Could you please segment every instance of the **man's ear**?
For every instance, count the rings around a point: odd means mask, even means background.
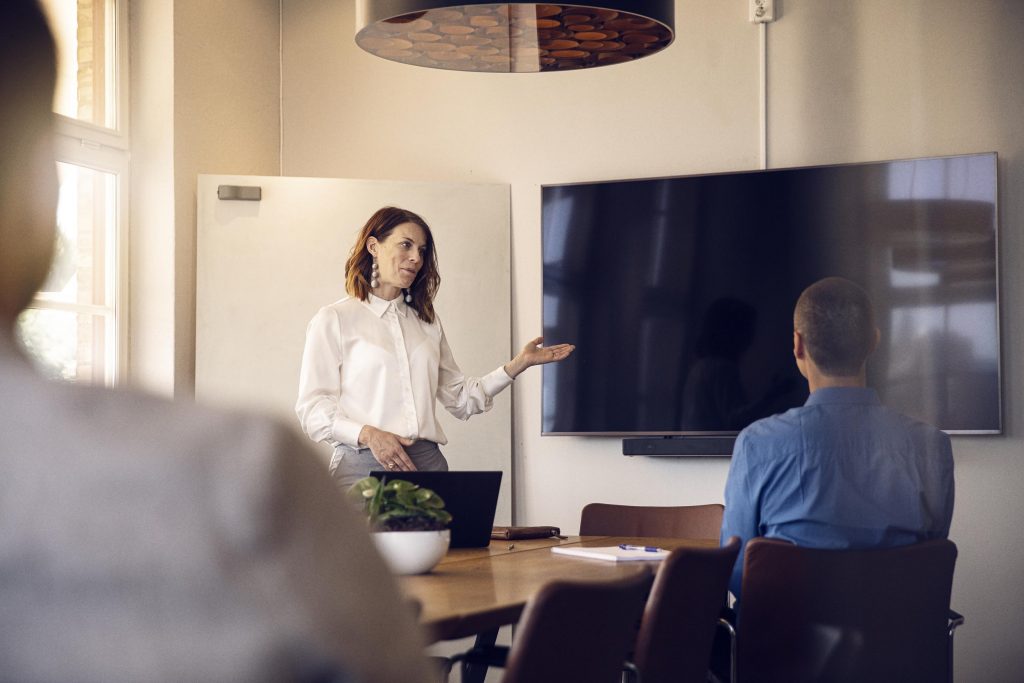
[[[810,358],[807,352],[805,341],[802,335],[796,330],[794,330],[793,337],[793,353],[796,367],[802,376],[809,379],[808,373],[811,362]]]
[[[869,353],[869,355],[874,352],[877,348],[880,342],[880,329],[876,327],[874,330],[874,337]]]

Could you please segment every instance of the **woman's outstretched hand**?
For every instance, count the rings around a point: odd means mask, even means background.
[[[505,372],[513,379],[524,370],[531,366],[564,360],[573,352],[575,346],[571,344],[559,344],[551,346],[541,347],[540,345],[543,341],[543,337],[537,337],[526,344],[516,356],[504,366]]]
[[[359,443],[369,447],[374,457],[386,471],[416,471],[416,467],[405,451],[403,446],[411,446],[415,440],[401,437],[389,432],[365,424],[359,435]]]

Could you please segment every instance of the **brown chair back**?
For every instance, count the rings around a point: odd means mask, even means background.
[[[619,683],[624,662],[635,641],[637,629],[653,577],[646,566],[639,571],[624,578],[611,581],[556,581],[544,586],[528,604],[521,618],[508,656],[503,683],[536,683],[576,681]]]
[[[725,546],[717,548],[685,548],[674,550],[659,569],[646,607],[637,640],[634,661],[643,683],[705,683],[714,635],[720,612],[725,603],[728,582],[740,547],[739,538],[731,537]]]
[[[596,535],[719,539],[724,506],[719,504],[668,507],[619,505],[600,503],[590,503],[583,508],[580,527],[580,535]]]
[[[827,550],[802,548],[783,541],[757,538],[747,543],[737,635],[737,680],[802,682],[809,681],[946,681],[949,675],[948,622],[953,572],[957,553],[956,545],[946,539],[895,548],[864,550]]]

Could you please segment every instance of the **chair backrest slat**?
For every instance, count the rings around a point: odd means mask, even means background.
[[[581,516],[580,535],[634,536],[719,539],[724,506],[720,504],[669,507],[620,505],[601,503],[590,503],[584,507]]]

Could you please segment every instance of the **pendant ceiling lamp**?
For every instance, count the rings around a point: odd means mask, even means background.
[[[601,6],[520,2],[456,4],[459,0],[357,0],[357,44],[369,53],[387,59],[413,65],[455,70],[486,72],[520,72],[563,71],[629,62],[656,53],[668,46],[674,38],[674,0],[593,0]]]

